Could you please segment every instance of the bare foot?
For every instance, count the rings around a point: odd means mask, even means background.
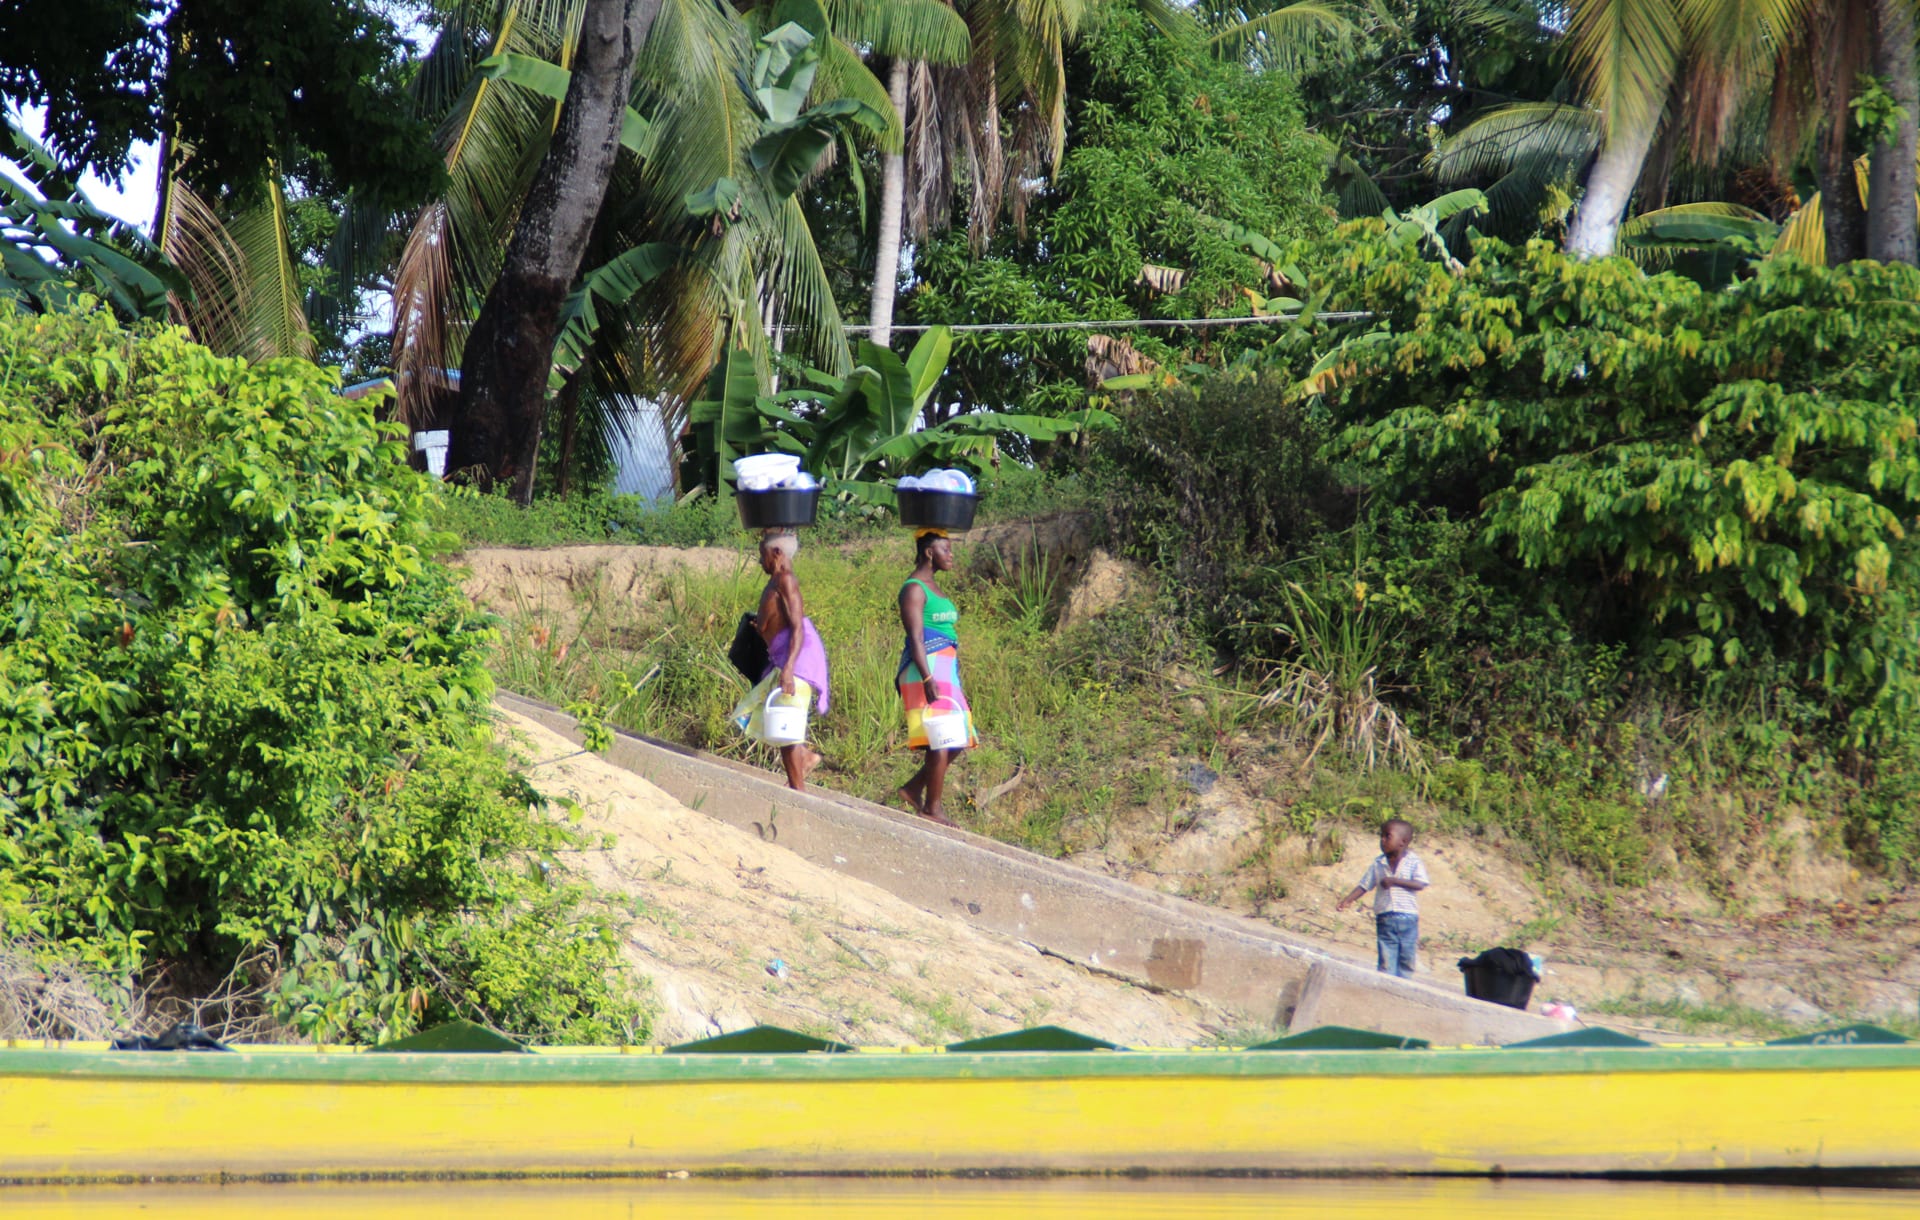
[[[921,791],[910,783],[898,789],[897,794],[900,799],[905,802],[909,809],[917,815],[925,816],[926,812],[921,803]]]
[[[940,811],[936,809],[923,809],[919,811],[923,816],[940,825],[957,828],[957,824]]]
[[[798,772],[798,778],[802,783],[822,761],[822,755],[817,751],[809,749],[803,756]]]

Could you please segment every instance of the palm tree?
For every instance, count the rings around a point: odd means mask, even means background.
[[[620,145],[635,58],[658,17],[662,0],[586,0],[570,80],[550,143],[522,204],[501,272],[490,289],[470,335],[463,360],[459,411],[448,461],[454,470],[483,465],[491,477],[511,476],[514,500],[530,503],[553,350],[562,322],[561,311],[579,270],[583,249],[599,217]]]
[[[954,9],[939,3],[892,6],[885,0],[867,0],[841,7],[835,31],[839,36],[871,45],[876,56],[889,60],[886,88],[889,118],[899,126],[897,139],[891,130],[881,149],[881,176],[874,273],[869,311],[874,343],[885,348],[890,343],[904,207],[907,190],[905,143],[908,137],[909,85],[912,76],[925,72],[928,63],[958,64],[967,62],[972,53],[972,32]]]
[[[1914,196],[1916,185],[1916,151],[1920,151],[1920,80],[1916,79],[1915,40],[1913,0],[1871,0],[1874,30],[1873,47],[1873,76],[1885,85],[1888,100],[1896,109],[1891,122],[1883,125],[1873,146],[1867,202],[1866,256],[1888,262],[1920,263],[1920,248],[1916,244],[1916,212],[1905,203]]]
[[[630,103],[604,203],[579,249],[579,268],[561,305],[559,339],[545,383],[556,392],[564,433],[622,430],[622,403],[638,395],[662,399],[668,436],[676,433],[690,395],[725,346],[748,347],[764,365],[769,343],[761,323],[776,300],[798,354],[828,372],[849,367],[845,339],[812,236],[791,191],[822,144],[821,106],[784,125],[765,114],[761,90],[740,87],[770,49],[754,39],[755,22],[701,0],[663,0],[647,41],[637,49]],[[356,284],[392,268],[394,370],[400,418],[421,427],[452,391],[445,371],[460,365],[469,337],[470,304],[490,291],[571,77],[582,0],[495,0],[456,12],[420,70],[416,95],[426,112],[438,114],[450,188],[417,213],[399,216],[364,207],[350,208],[333,253],[344,284]],[[885,125],[863,97],[882,97],[878,83],[846,49],[821,42],[825,53],[809,83],[833,120]],[[823,11],[806,0],[782,0],[781,9],[824,29]],[[778,128],[780,149],[755,145]],[[791,91],[769,86],[788,106]]]
[[[892,56],[888,76],[889,95],[906,129],[906,147],[899,156],[884,156],[875,249],[875,268],[869,314],[876,345],[890,342],[901,244],[907,235],[922,237],[950,221],[950,204],[963,167],[972,190],[968,230],[976,248],[984,248],[1001,212],[1010,207],[1017,223],[1023,218],[1027,193],[1020,184],[1037,178],[1058,161],[1066,140],[1066,50],[1091,12],[1092,0],[966,0],[956,5],[968,32],[968,49],[948,60],[910,53]]]
[[[1584,191],[1566,235],[1568,251],[1588,258],[1612,253],[1636,188],[1663,180],[1675,154],[1709,165],[1725,151],[1743,116],[1769,112],[1768,156],[1779,161],[1809,153],[1827,205],[1823,210],[1828,258],[1837,264],[1865,253],[1866,216],[1852,183],[1854,155],[1848,145],[1850,91],[1879,45],[1884,60],[1912,82],[1912,21],[1878,45],[1871,35],[1867,0],[1576,0],[1567,33],[1571,81],[1584,106],[1534,104],[1493,112],[1455,136],[1438,160],[1443,177],[1457,182],[1489,169],[1512,171],[1526,162],[1556,167],[1569,181],[1586,167]],[[1910,163],[1912,106],[1907,123],[1898,125],[1889,149],[1887,174]],[[1893,186],[1881,198],[1904,198],[1912,193]],[[1885,8],[1903,10],[1907,0],[1886,0]]]

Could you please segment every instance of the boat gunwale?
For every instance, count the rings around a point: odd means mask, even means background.
[[[897,1053],[620,1054],[589,1047],[585,1053],[556,1049],[538,1054],[416,1053],[382,1054],[268,1051],[214,1052],[138,1052],[56,1049],[0,1049],[0,1090],[9,1078],[30,1077],[305,1084],[560,1085],[666,1084],[756,1080],[810,1083],[882,1080],[1026,1080],[1102,1078],[1387,1076],[1392,1077],[1562,1075],[1629,1073],[1848,1071],[1920,1068],[1920,1044],[1901,1045],[1715,1046],[1624,1048],[1439,1048],[1422,1050],[1176,1051],[1047,1051],[909,1054]]]

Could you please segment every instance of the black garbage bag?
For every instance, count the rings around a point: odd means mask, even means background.
[[[1524,1010],[1530,1002],[1533,989],[1538,980],[1528,953],[1518,949],[1501,947],[1487,950],[1472,958],[1459,959],[1457,966],[1463,972],[1467,996]]]
[[[182,1021],[157,1036],[136,1035],[111,1041],[111,1049],[138,1051],[209,1051],[230,1052],[231,1050],[193,1022]]]
[[[748,613],[742,615],[728,654],[729,662],[751,683],[757,683],[765,673],[770,663],[770,653],[766,642],[759,632],[755,614]]]

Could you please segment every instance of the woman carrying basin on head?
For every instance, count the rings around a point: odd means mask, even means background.
[[[942,825],[954,825],[942,808],[947,767],[963,750],[977,745],[969,708],[962,687],[958,664],[957,607],[936,585],[936,574],[953,570],[951,543],[944,529],[920,529],[915,534],[916,566],[901,591],[897,603],[906,641],[896,681],[905,706],[909,748],[925,750],[922,766],[899,790],[911,810]],[[962,716],[963,735],[957,736],[958,746],[936,749],[931,746],[927,719]]]

